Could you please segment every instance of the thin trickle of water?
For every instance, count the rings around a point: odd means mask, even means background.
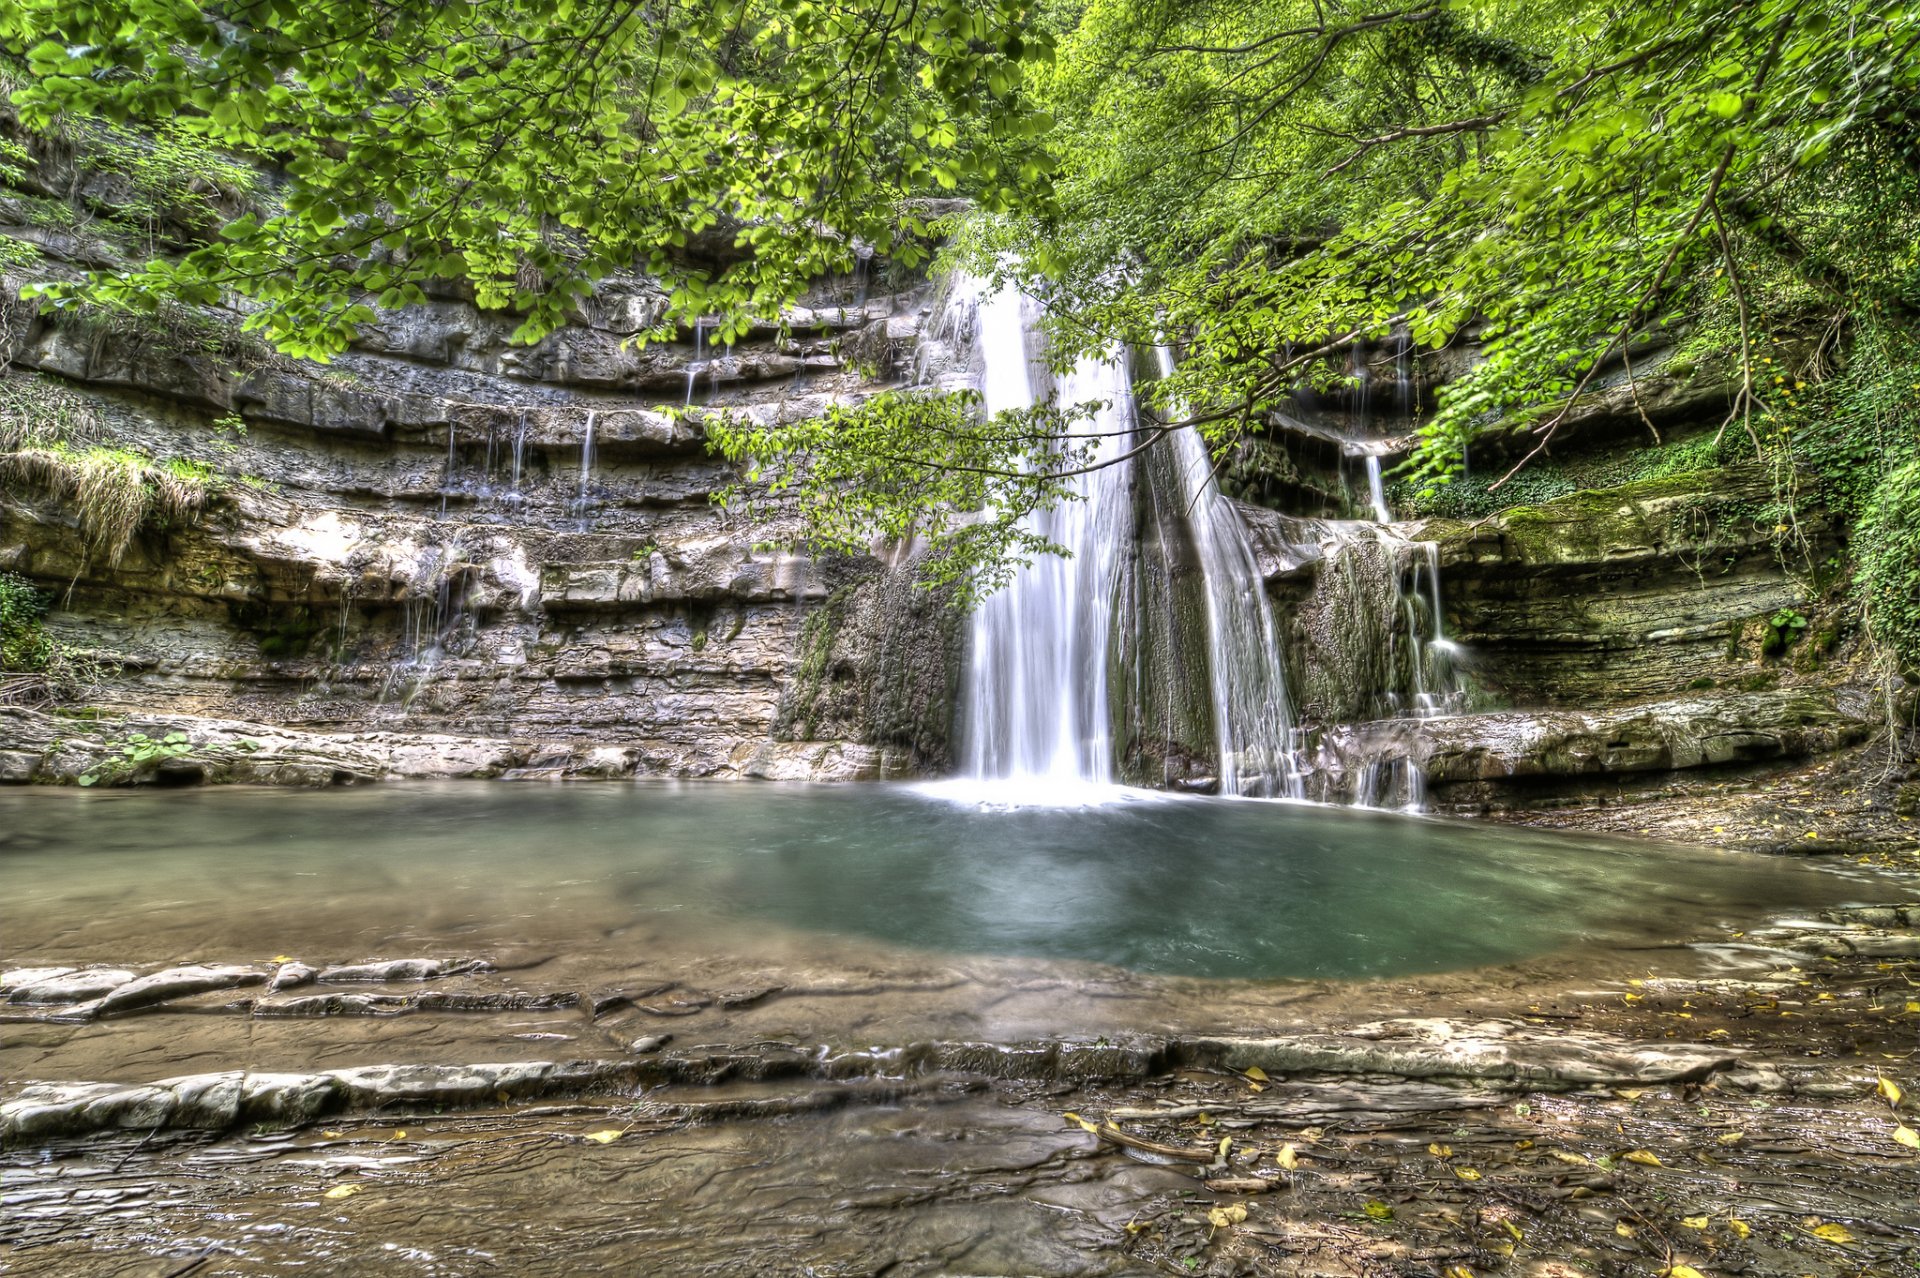
[[[521,488],[526,437],[528,428],[528,412],[524,407],[520,413],[511,447],[511,476],[508,497],[509,502],[517,506],[523,497]]]
[[[694,326],[694,356],[687,366],[685,395],[683,407],[691,407],[698,374],[703,364],[703,350],[704,332],[703,321],[696,320]]]
[[[1366,454],[1365,461],[1370,497],[1376,519],[1382,523],[1393,523],[1393,515],[1385,496],[1381,460],[1379,456],[1374,454]]]
[[[496,461],[496,441],[497,431],[495,423],[490,418],[488,422],[483,465],[480,472],[480,482],[476,496],[482,502],[490,501],[494,495],[493,484]]]
[[[1287,693],[1282,651],[1272,606],[1241,519],[1217,488],[1214,463],[1198,430],[1189,426],[1172,434],[1183,500],[1201,562],[1207,625],[1207,662],[1219,759],[1219,784],[1221,794],[1298,795],[1300,787],[1293,749],[1293,716]],[[1173,372],[1172,350],[1162,345],[1155,352],[1162,377]]]
[[[592,511],[592,482],[594,454],[596,410],[588,410],[583,428],[578,494],[575,504],[575,513],[580,518],[583,532],[590,527]]]
[[[1125,539],[1131,535],[1126,466],[1110,465],[1070,479],[1069,499],[1031,517],[1031,530],[1068,553],[1040,556],[977,608],[972,618],[965,688],[962,760],[971,778],[1042,790],[1113,783],[1114,756],[1107,687],[1108,659]],[[982,368],[981,395],[987,413],[1030,408],[1038,401],[1030,342],[1029,301],[1013,290],[983,293],[978,283],[956,282],[955,303],[972,303],[974,343]],[[1110,459],[1122,451],[1132,415],[1131,389],[1122,359],[1085,359],[1062,380],[1057,392],[1062,405],[1101,401],[1089,430],[1102,433],[1091,460]]]
[[[447,429],[447,443],[445,463],[440,488],[440,516],[444,518],[448,511],[449,496],[454,487],[456,467],[456,434],[454,422],[449,421]]]

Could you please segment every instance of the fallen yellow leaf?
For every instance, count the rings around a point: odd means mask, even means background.
[[[342,1184],[325,1191],[324,1197],[330,1199],[343,1199],[361,1192],[363,1186],[355,1184]]]
[[[1854,1241],[1854,1236],[1845,1226],[1835,1223],[1826,1223],[1814,1227],[1811,1231],[1814,1235],[1825,1240],[1838,1244],[1850,1243]]]
[[[1244,1071],[1245,1076],[1254,1081],[1264,1083],[1270,1081],[1268,1075],[1259,1066],[1250,1067]]]
[[[1721,1144],[1728,1145],[1735,1144],[1744,1139],[1744,1132],[1740,1131],[1733,1131],[1721,1135],[1716,1138],[1717,1142]]]
[[[293,961],[293,956],[287,955],[275,955],[270,961],[277,964],[281,964]]]
[[[1475,1278],[1473,1271],[1463,1266],[1455,1266],[1447,1268],[1444,1272],[1443,1278]]]
[[[1896,1127],[1892,1134],[1892,1139],[1897,1143],[1909,1148],[1920,1150],[1920,1134],[1903,1124]]]
[[[1216,1207],[1209,1210],[1207,1219],[1216,1228],[1226,1228],[1245,1221],[1247,1217],[1247,1211],[1244,1205],[1235,1204],[1225,1207]]]
[[[623,1133],[620,1129],[603,1129],[585,1134],[585,1139],[605,1145],[619,1139]]]
[[[1520,1228],[1511,1220],[1502,1220],[1501,1223],[1506,1230],[1516,1242],[1524,1241],[1524,1235]]]
[[[1618,1222],[1615,1226],[1615,1233],[1624,1238],[1630,1238],[1634,1236],[1635,1232],[1634,1227],[1625,1222]]]
[[[395,1140],[402,1140],[406,1138],[407,1134],[405,1130],[401,1129],[396,1129],[390,1139]]]
[[[1697,1230],[1705,1230],[1711,1221],[1708,1216],[1702,1215],[1700,1216],[1692,1216],[1683,1218],[1681,1223],[1684,1227]]]
[[[1288,1170],[1295,1170],[1298,1166],[1298,1156],[1295,1145],[1288,1143],[1282,1146],[1275,1156],[1276,1163],[1281,1167]]]
[[[1591,1165],[1591,1160],[1580,1154],[1559,1150],[1550,1150],[1552,1157],[1567,1164],[1578,1166],[1586,1166]]]
[[[1902,1089],[1892,1080],[1884,1076],[1879,1076],[1877,1082],[1877,1088],[1878,1094],[1896,1108],[1900,1105],[1903,1097]]]
[[[1457,1178],[1464,1181],[1477,1181],[1481,1179],[1481,1173],[1474,1168],[1461,1166],[1454,1166],[1453,1171]]]
[[[336,1139],[342,1136],[342,1132],[335,1130],[323,1130],[321,1134],[323,1138]]]
[[[1682,1264],[1676,1264],[1660,1272],[1663,1278],[1706,1278],[1701,1272],[1689,1266]]]
[[[1392,1207],[1378,1200],[1365,1202],[1362,1209],[1364,1215],[1373,1220],[1382,1221],[1393,1219],[1394,1214]]]
[[[1743,1220],[1736,1217],[1729,1217],[1727,1223],[1729,1229],[1739,1238],[1744,1239],[1751,1235],[1751,1227]]]
[[[1098,1125],[1084,1118],[1077,1113],[1069,1111],[1063,1114],[1064,1119],[1077,1125],[1082,1129],[1090,1134],[1099,1132]]]
[[[1646,1150],[1634,1150],[1625,1153],[1620,1157],[1626,1161],[1650,1167],[1663,1167],[1664,1165],[1656,1155]]]
[[[1430,1143],[1427,1148],[1427,1152],[1434,1157],[1445,1159],[1451,1157],[1453,1152],[1449,1146],[1441,1143]]]
[[[1620,1089],[1614,1094],[1623,1099],[1632,1100],[1636,1100],[1644,1094],[1644,1089]]]

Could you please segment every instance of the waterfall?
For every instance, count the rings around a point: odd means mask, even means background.
[[[449,497],[454,488],[457,464],[456,459],[456,430],[454,421],[449,420],[447,428],[447,444],[445,464],[439,490],[440,499],[439,514],[443,518],[447,515]]]
[[[594,458],[594,438],[596,410],[588,410],[583,428],[579,484],[575,512],[581,520],[581,531],[589,531],[591,526],[592,498],[591,486]]]
[[[970,777],[1028,788],[1042,798],[1080,787],[1113,783],[1114,755],[1106,676],[1124,542],[1131,534],[1126,468],[1112,465],[1071,478],[1068,499],[1031,516],[1033,530],[1067,554],[1040,556],[979,606],[972,617],[961,755]],[[982,367],[981,392],[986,413],[1029,408],[1039,402],[1034,377],[1046,373],[1029,355],[1028,300],[1010,289],[984,294],[960,280],[956,290],[973,300],[974,346]],[[1059,403],[1103,402],[1087,429],[1102,433],[1093,460],[1109,459],[1123,450],[1132,415],[1131,391],[1122,359],[1083,359],[1058,386]]]
[[[1379,455],[1369,453],[1364,457],[1368,480],[1370,497],[1376,519],[1383,524],[1393,522],[1393,515],[1385,497],[1381,461]]]
[[[696,319],[694,326],[694,356],[687,366],[685,394],[683,407],[691,407],[698,373],[703,363],[703,348],[704,330],[702,321]]]
[[[1292,745],[1293,718],[1287,694],[1283,658],[1272,607],[1240,517],[1219,491],[1207,446],[1196,428],[1187,427],[1172,433],[1184,504],[1201,562],[1207,621],[1207,663],[1219,760],[1219,791],[1223,794],[1299,794]],[[1163,345],[1155,349],[1161,377],[1173,370],[1173,352]]]
[[[971,620],[960,757],[969,777],[1050,800],[1117,780],[1115,701],[1178,697],[1171,667],[1154,673],[1165,685],[1149,687],[1137,655],[1123,696],[1116,699],[1116,660],[1137,652],[1139,635],[1161,620],[1138,615],[1139,518],[1155,520],[1162,550],[1170,539],[1166,524],[1177,523],[1197,565],[1205,631],[1203,639],[1212,742],[1220,793],[1298,795],[1291,716],[1277,627],[1241,518],[1218,490],[1205,443],[1195,431],[1185,428],[1170,436],[1176,503],[1144,513],[1135,507],[1132,463],[1116,463],[1071,478],[1068,499],[1031,517],[1030,530],[1067,552],[1040,557],[978,606]],[[974,281],[956,281],[954,306],[971,306],[971,334],[984,410],[989,414],[1032,407],[1046,397],[1047,374],[1036,356],[1031,301],[1012,291],[986,293]],[[1138,427],[1127,359],[1117,351],[1081,360],[1052,390],[1060,405],[1099,404],[1085,430],[1094,441],[1092,462],[1111,461],[1133,444]],[[1162,350],[1163,372],[1172,354]]]
[[[526,438],[528,426],[528,411],[523,407],[520,412],[513,439],[511,451],[511,475],[508,502],[516,508],[522,499],[523,494],[521,488]]]

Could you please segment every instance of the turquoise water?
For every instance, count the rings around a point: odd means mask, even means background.
[[[978,794],[939,786],[571,785],[483,783],[307,792],[224,790],[95,793],[0,791],[0,926],[11,961],[110,921],[120,948],[101,960],[134,961],[127,938],[154,937],[157,959],[191,939],[202,949],[296,948],[320,938],[453,946],[483,939],[616,947],[626,926],[669,918],[719,951],[779,932],[827,949],[843,939],[942,953],[1088,961],[1155,973],[1256,979],[1369,977],[1505,963],[1577,945],[1635,945],[1836,895],[1829,877],[1786,863],[1667,846],[1296,804],[1099,791],[1096,804],[1007,808],[977,803]]]

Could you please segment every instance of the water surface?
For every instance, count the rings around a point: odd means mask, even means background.
[[[1088,806],[993,807],[943,787],[644,784],[555,786],[469,783],[310,792],[224,789],[101,793],[0,792],[0,925],[8,960],[170,961],[190,956],[261,959],[280,952],[352,957],[541,944],[623,958],[633,946],[696,942],[716,952],[759,952],[777,941],[819,953],[858,948],[1092,963],[1197,979],[1375,978],[1500,964],[1579,946],[1631,947],[1841,895],[1831,878],[1791,864],[1661,845],[1296,804],[1145,795]]]

